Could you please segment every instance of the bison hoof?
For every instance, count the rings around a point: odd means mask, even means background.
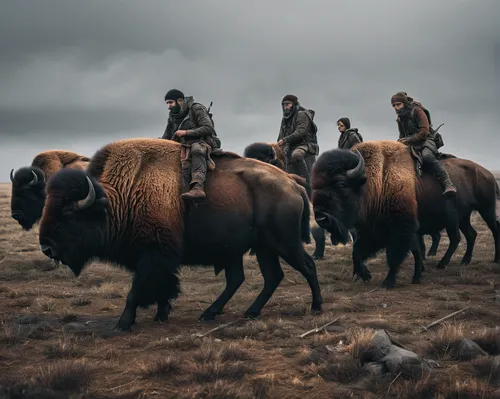
[[[215,321],[215,316],[216,318],[217,313],[203,313],[199,318],[199,322],[205,322],[207,323]]]
[[[317,305],[312,305],[311,310],[311,314],[316,315],[318,315],[322,313],[323,311],[321,304]]]
[[[465,257],[461,260],[460,265],[462,266],[469,265],[471,261],[471,257]]]
[[[432,257],[437,255],[437,251],[435,250],[429,250],[427,253],[427,257]]]
[[[249,319],[252,320],[256,320],[260,318],[260,312],[256,312],[246,311],[243,316],[243,318]]]
[[[161,313],[163,314],[157,313],[154,318],[154,321],[163,322],[169,321],[168,320],[169,315],[167,314]]]
[[[412,280],[412,284],[419,284],[421,283],[421,279],[419,278],[413,278]]]
[[[313,259],[316,260],[323,260],[324,258],[324,256],[323,255],[313,254]]]
[[[395,288],[395,282],[386,279],[386,280],[383,281],[382,286],[383,288],[387,289],[391,289]]]
[[[436,267],[436,269],[446,269],[446,267],[447,263],[441,262],[439,262]]]
[[[136,323],[130,323],[119,321],[115,327],[114,330],[117,331],[132,331],[132,330],[131,326]]]

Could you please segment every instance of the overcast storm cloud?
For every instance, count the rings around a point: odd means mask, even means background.
[[[353,126],[358,127],[365,140],[396,139],[398,135],[394,112],[390,105],[390,95],[403,89],[430,109],[434,126],[445,123],[441,130],[446,145],[441,150],[475,161],[492,170],[500,170],[499,145],[500,106],[497,98],[500,92],[500,0],[408,0],[264,1],[246,2],[237,0],[215,1],[186,0],[180,1],[43,1],[3,2],[0,17],[0,131],[2,138],[0,157],[0,181],[8,181],[10,169],[30,164],[37,152],[49,149],[69,149],[91,157],[102,145],[121,138],[162,136],[167,120],[167,109],[163,99],[168,89],[177,88],[207,105],[213,100],[215,126],[224,148],[241,154],[245,146],[256,141],[276,141],[281,117],[280,99],[288,92],[297,95],[302,105],[315,110],[321,152],[337,146],[336,119],[348,115]]]

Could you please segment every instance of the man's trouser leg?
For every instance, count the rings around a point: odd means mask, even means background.
[[[204,191],[204,184],[206,179],[207,167],[207,149],[204,143],[196,142],[191,145],[191,149],[190,153],[191,157],[191,190],[181,195],[182,198],[186,199],[195,200],[203,199],[207,196]]]
[[[291,155],[290,166],[290,172],[298,175],[302,177],[307,180],[309,173],[306,161],[305,162],[306,150],[301,147],[294,149]]]
[[[448,196],[452,196],[456,195],[456,189],[451,180],[447,171],[441,163],[437,159],[433,151],[426,147],[423,148],[422,153],[423,164],[429,168],[434,172],[437,179],[441,185],[443,189],[443,194]]]

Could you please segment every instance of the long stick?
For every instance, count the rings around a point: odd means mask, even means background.
[[[453,313],[446,316],[438,320],[431,323],[426,326],[423,326],[423,332],[427,331],[432,327],[460,313],[461,313],[470,308],[471,307],[467,307]]]
[[[199,333],[194,334],[198,337],[203,337],[211,333],[222,329],[229,326],[237,323],[245,319],[242,318],[228,323],[223,324],[204,333],[203,334]]]
[[[324,329],[330,325],[338,321],[341,317],[342,316],[340,316],[335,319],[321,326],[314,329],[308,331],[299,336],[301,338],[303,338],[314,333],[316,333]]]

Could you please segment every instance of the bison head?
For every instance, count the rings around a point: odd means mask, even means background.
[[[11,208],[11,215],[21,226],[26,231],[30,230],[37,221],[41,218],[45,200],[45,175],[38,167],[21,167],[15,174],[13,168],[10,173],[10,179],[12,183]]]
[[[362,189],[367,180],[365,174],[364,159],[359,151],[341,150],[335,149],[323,153],[316,162],[312,171],[312,201],[314,209],[315,219],[319,226],[325,229],[332,235],[332,242],[348,243],[349,238],[349,231],[354,229],[358,214],[361,208],[362,194]]]
[[[50,178],[47,187],[47,196],[44,211],[40,222],[39,239],[42,252],[48,257],[61,262],[69,267],[77,277],[85,266],[93,257],[98,255],[105,236],[104,228],[107,217],[107,201],[102,187],[87,175],[85,171],[72,169],[61,169]]]
[[[273,147],[267,143],[261,143],[260,142],[251,144],[245,148],[244,153],[244,157],[256,159],[266,163],[269,163],[279,168],[283,169],[284,166],[281,161],[277,158],[276,153]]]

